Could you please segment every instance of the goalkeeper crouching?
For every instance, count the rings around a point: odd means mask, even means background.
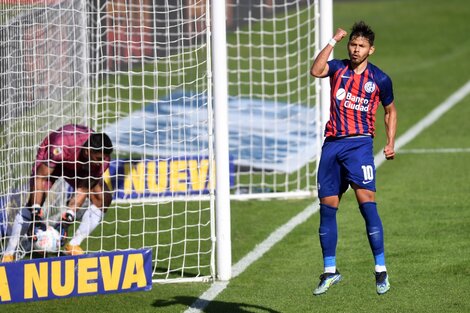
[[[42,207],[45,202],[48,192],[57,180],[62,177],[74,190],[73,196],[69,199],[66,210],[62,216],[62,225],[66,228],[75,221],[77,211],[85,202],[88,197],[90,205],[83,214],[81,221],[72,238],[64,247],[64,253],[68,255],[80,255],[84,253],[80,245],[102,221],[105,213],[112,200],[112,196],[102,178],[103,174],[108,168],[113,147],[110,138],[104,133],[98,133],[86,126],[69,124],[49,133],[39,146],[30,181],[30,193],[26,207],[20,210],[15,218],[10,237],[1,262],[9,262],[14,261],[19,242],[22,236],[27,233],[32,224],[43,219],[44,212]]]

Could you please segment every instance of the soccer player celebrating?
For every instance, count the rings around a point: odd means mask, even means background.
[[[342,277],[336,267],[337,225],[336,216],[342,194],[351,186],[354,191],[362,215],[365,221],[368,239],[375,261],[376,292],[384,295],[390,288],[389,281],[385,264],[383,228],[375,200],[376,183],[373,150],[373,140],[375,128],[375,116],[380,102],[383,107],[387,142],[383,151],[386,159],[391,160],[395,157],[394,144],[397,121],[397,115],[394,100],[391,79],[376,66],[368,62],[368,57],[375,51],[374,42],[375,34],[369,26],[361,21],[353,25],[347,46],[349,59],[327,61],[336,43],[342,40],[348,33],[339,27],[334,36],[318,55],[311,67],[311,75],[318,78],[329,77],[331,86],[330,117],[325,129],[325,137],[318,172],[318,193],[320,201],[320,218],[319,237],[323,255],[324,271],[320,278],[320,283],[313,293],[317,295],[323,294],[333,285],[340,281]]]
[[[75,222],[76,212],[89,197],[90,205],[84,213],[79,226],[70,242],[66,244],[64,248],[67,255],[80,255],[84,253],[80,246],[81,242],[99,225],[107,208],[111,203],[112,197],[103,181],[102,176],[109,166],[110,156],[113,150],[112,143],[109,137],[104,133],[97,133],[85,126],[70,124],[50,133],[40,144],[32,171],[29,197],[26,207],[20,210],[15,218],[10,238],[3,257],[2,262],[10,262],[14,260],[16,251],[21,235],[25,234],[33,222],[43,219],[43,211],[42,207],[46,199],[48,192],[58,178],[62,177],[74,190],[73,196],[68,200],[67,208],[62,217],[62,222],[69,224]]]

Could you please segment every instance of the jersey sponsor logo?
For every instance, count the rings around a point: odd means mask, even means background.
[[[341,101],[342,100],[345,98],[346,94],[346,92],[344,88],[339,88],[336,93],[336,98]]]
[[[364,85],[364,89],[367,93],[371,93],[374,92],[375,88],[375,83],[371,81],[369,81]]]
[[[347,108],[356,110],[364,112],[366,112],[369,110],[368,103],[369,105],[369,100],[365,98],[354,96],[349,91],[346,95],[346,100],[344,103],[344,107]],[[343,99],[338,99],[341,100]]]

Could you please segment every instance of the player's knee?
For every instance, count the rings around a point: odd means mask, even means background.
[[[90,199],[93,204],[94,205],[99,208],[104,212],[105,214],[112,202],[112,191],[110,191],[108,187],[105,184],[104,190],[100,190],[99,192],[93,193],[91,194]]]
[[[320,210],[323,204],[327,206],[330,207],[337,209],[339,205],[340,200],[340,196],[336,195],[332,196],[327,196],[320,199]]]
[[[352,184],[352,186],[355,192],[356,196],[356,198],[359,204],[370,202],[375,202],[375,192],[371,190],[362,188],[360,187],[356,184]]]
[[[93,207],[97,209],[97,210],[101,210],[104,213],[106,213],[112,201],[112,197],[110,196],[104,196],[102,200],[102,201],[99,202],[103,205],[97,206],[93,204],[90,207],[90,208]]]
[[[100,208],[93,204],[92,204],[87,211],[91,214],[96,216],[99,217],[100,221],[102,220],[105,213],[106,213],[106,209],[104,208]]]
[[[111,192],[104,192],[103,195],[103,212],[107,213],[106,212],[107,210],[111,204],[112,200],[112,196]]]

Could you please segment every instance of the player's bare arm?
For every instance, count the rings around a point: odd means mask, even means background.
[[[34,179],[32,192],[28,204],[30,206],[37,205],[42,206],[45,200],[48,190],[48,183],[49,177],[54,170],[41,163],[37,169]]]
[[[386,159],[389,160],[393,159],[395,156],[395,152],[394,148],[397,125],[397,111],[394,103],[392,103],[385,107],[385,113],[384,118],[387,141],[383,151]]]
[[[68,209],[73,211],[74,212],[83,205],[85,201],[89,194],[89,190],[88,188],[80,187],[75,192],[74,196],[69,200],[68,205]]]
[[[321,51],[315,59],[311,67],[310,74],[315,77],[320,78],[326,77],[328,73],[329,67],[327,62],[330,55],[333,50],[334,46],[328,43]],[[337,42],[341,41],[347,34],[345,30],[338,28],[333,38]]]
[[[91,189],[90,196],[90,201],[98,208],[106,212],[108,208],[112,201],[112,197],[109,189],[102,179]]]

